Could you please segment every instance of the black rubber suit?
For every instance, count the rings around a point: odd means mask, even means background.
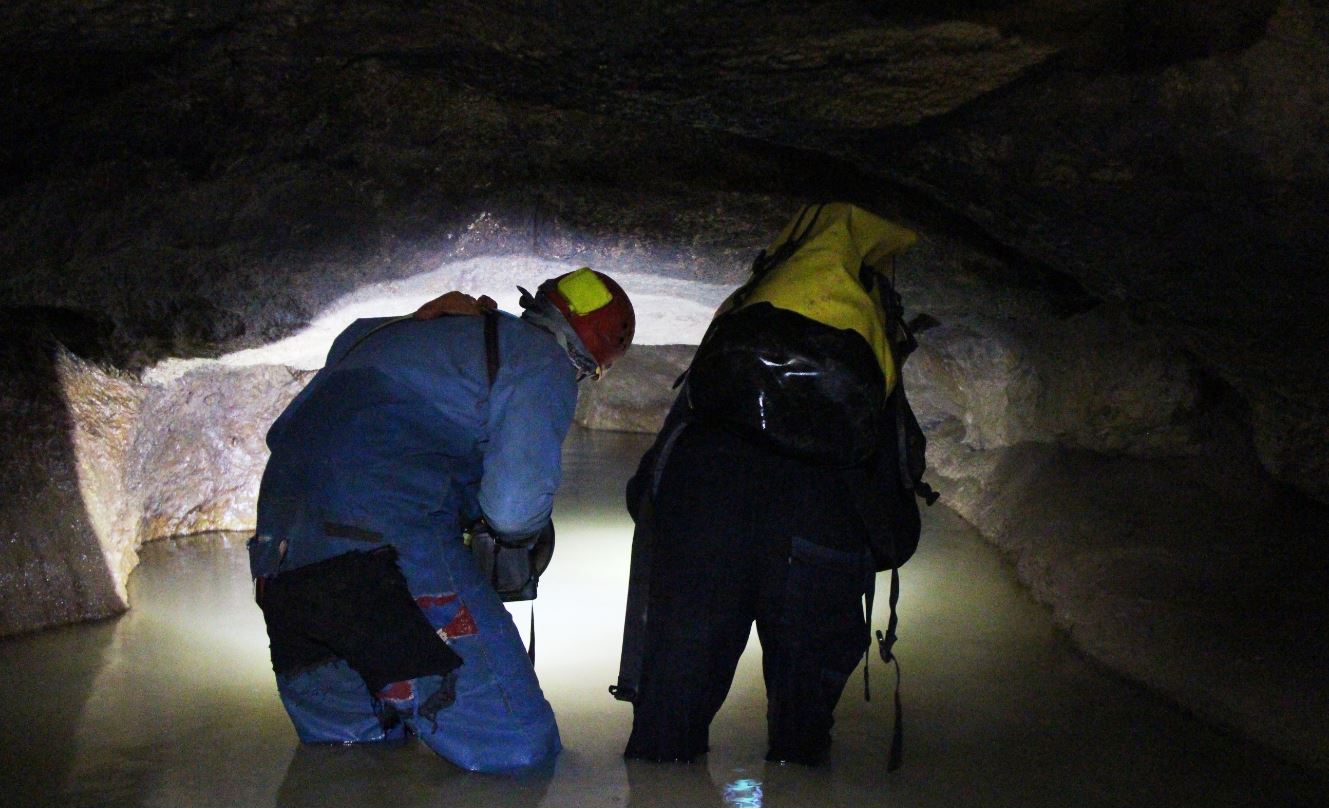
[[[724,700],[754,620],[759,634],[768,704],[768,760],[815,764],[826,760],[834,711],[847,680],[870,642],[861,601],[875,574],[861,515],[850,492],[895,492],[899,485],[893,462],[840,471],[779,455],[756,437],[746,438],[728,428],[688,421],[672,444],[667,441],[686,409],[680,400],[628,487],[629,508],[638,519],[638,507],[656,479],[653,554],[640,684],[634,703],[634,723],[625,756],[654,760],[689,760],[708,751],[708,727]]]

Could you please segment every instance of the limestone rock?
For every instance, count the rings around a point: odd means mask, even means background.
[[[1182,353],[1159,336],[1139,327],[1117,310],[1098,309],[1063,320],[979,323],[933,328],[920,336],[920,348],[905,366],[911,399],[927,421],[931,412],[962,419],[966,444],[976,449],[994,449],[1029,441],[1077,447],[1100,452],[1138,455],[1187,453],[1194,450],[1193,417],[1199,398],[1197,375]]]
[[[0,417],[7,426],[0,435],[0,453],[6,459],[0,470],[0,635],[118,614],[128,606],[124,582],[137,560],[132,534],[126,530],[123,485],[118,475],[139,409],[139,395],[131,381],[72,355],[47,335],[26,330],[26,324],[0,324]]]
[[[1322,502],[1329,502],[1329,455],[1324,449],[1329,443],[1329,414],[1304,401],[1289,400],[1272,389],[1250,391],[1249,400],[1254,410],[1254,438],[1256,449],[1265,468],[1280,481],[1295,482],[1296,486]]]
[[[578,424],[593,429],[653,433],[659,430],[677,392],[672,386],[691,361],[696,347],[688,345],[640,346],[635,346],[598,382],[582,384],[575,419]]]
[[[1324,256],[1329,255],[1329,6],[1316,0],[753,3],[691,2],[567,4],[522,2],[205,4],[191,11],[160,1],[0,3],[0,64],[7,76],[0,127],[0,304],[80,307],[113,320],[116,365],[132,370],[168,355],[208,356],[285,337],[344,293],[482,254],[520,254],[731,283],[801,201],[849,197],[918,229],[924,239],[902,260],[906,303],[938,318],[908,370],[914,400],[934,437],[932,463],[946,498],[1019,559],[1019,572],[1087,650],[1208,715],[1250,727],[1273,745],[1284,717],[1290,738],[1312,736],[1320,692],[1288,674],[1275,647],[1259,665],[1231,637],[1282,642],[1304,661],[1306,628],[1288,619],[1326,613],[1302,575],[1323,558],[1323,522],[1298,523],[1304,502],[1279,510],[1253,457],[1282,483],[1329,502],[1329,317]],[[290,392],[279,371],[239,373],[258,399],[225,392],[223,376],[197,378],[202,404],[185,387],[147,391],[152,415],[135,423],[139,394],[120,376],[23,338],[0,341],[0,412],[6,419],[0,475],[0,633],[122,610],[117,581],[133,554],[101,538],[231,523],[249,508],[264,424]],[[643,352],[589,391],[578,418],[618,429],[653,429],[670,397],[661,387],[680,363]],[[1242,587],[1233,562],[1277,586],[1267,625],[1208,623],[1199,592]],[[1266,689],[1233,706],[1264,668],[1285,694],[1279,709]],[[1244,399],[1215,405],[1206,391],[1217,380]],[[641,375],[654,393],[615,391],[616,382]],[[116,486],[117,460],[130,433],[129,474]],[[1244,535],[1287,539],[1279,546],[1241,547]],[[195,477],[212,463],[226,472],[210,483]],[[178,473],[182,492],[152,466]]]
[[[57,358],[57,369],[71,420],[74,452],[78,463],[79,489],[83,506],[98,538],[102,553],[118,594],[127,599],[125,586],[129,575],[138,562],[132,510],[135,504],[123,474],[130,447],[140,423],[143,396],[141,386],[125,376],[104,370],[63,350]]]
[[[215,530],[248,530],[254,526],[258,488],[268,455],[264,441],[266,430],[312,375],[278,366],[227,367],[214,365],[193,370],[171,383],[149,388],[143,406],[143,411],[124,472],[125,485],[135,494],[136,533],[139,541]]]
[[[1317,538],[1328,515],[1322,507],[1279,500],[1251,452],[1224,442],[1206,445],[1197,455],[1170,458],[1113,456],[1032,443],[978,450],[963,441],[964,427],[952,418],[929,433],[930,475],[943,500],[1011,555],[1022,582],[1052,610],[1055,620],[1091,656],[1219,724],[1239,728],[1269,746],[1316,767],[1329,766],[1329,740],[1319,719],[1329,703],[1321,672],[1328,659],[1318,626],[1329,607],[1323,580],[1329,573]],[[1306,512],[1290,520],[1286,510],[1295,507]]]
[[[1329,186],[1329,153],[1323,133],[1329,125],[1329,50],[1325,46],[1329,8],[1307,0],[1197,4],[1183,0],[1109,8],[1062,57],[1061,65],[971,104],[942,124],[877,140],[867,161],[952,208],[1024,257],[1071,274],[1095,297],[1122,303],[1192,353],[1196,362],[1239,390],[1276,390],[1271,398],[1304,403],[1311,413],[1329,410],[1325,273],[1314,271],[1329,252],[1329,232],[1322,223]],[[1284,462],[1273,466],[1284,482],[1319,497],[1329,485],[1319,464]],[[1276,407],[1255,407],[1252,417],[1277,419],[1256,429],[1267,437],[1288,434],[1287,416]]]

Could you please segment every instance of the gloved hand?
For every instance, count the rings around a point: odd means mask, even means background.
[[[527,549],[534,547],[544,542],[552,543],[554,529],[551,518],[540,530],[530,534],[522,535],[494,535],[499,544],[506,548]]]
[[[473,524],[466,532],[466,539],[481,574],[494,588],[504,601],[534,599],[539,576],[548,565],[553,553],[554,531],[551,519],[539,532],[520,536],[500,536],[494,533],[488,523],[482,519]]]

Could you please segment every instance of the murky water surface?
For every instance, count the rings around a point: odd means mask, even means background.
[[[1250,744],[1223,734],[1108,674],[1079,656],[1017,585],[1007,565],[957,518],[939,508],[928,511],[920,554],[904,569],[899,651],[904,667],[905,767],[892,775],[884,771],[892,718],[888,670],[876,660],[871,667],[873,702],[863,702],[861,670],[851,681],[837,713],[833,762],[822,770],[764,763],[764,694],[755,632],[729,699],[712,728],[712,751],[704,762],[681,766],[626,762],[619,756],[631,723],[631,707],[606,693],[617,669],[631,530],[621,503],[622,485],[648,441],[642,436],[575,431],[566,448],[565,482],[557,509],[558,549],[537,601],[538,675],[559,717],[565,751],[548,771],[510,777],[465,774],[414,742],[388,747],[301,747],[275,695],[260,611],[253,604],[241,535],[212,535],[149,545],[130,584],[135,608],[122,618],[0,641],[0,802],[7,804],[193,805],[714,805],[723,806],[992,804],[1324,804],[1329,779],[1287,764]],[[523,632],[528,618],[525,606],[513,608]],[[878,599],[877,625],[885,625],[884,598]]]

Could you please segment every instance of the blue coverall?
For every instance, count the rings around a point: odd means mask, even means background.
[[[303,742],[365,742],[402,736],[404,727],[381,721],[385,705],[434,751],[466,770],[503,771],[536,764],[555,755],[561,746],[555,721],[511,617],[479,571],[462,539],[462,526],[483,515],[498,536],[521,536],[539,531],[549,519],[560,476],[560,451],[576,405],[576,373],[566,353],[547,331],[502,312],[497,317],[499,369],[491,389],[487,373],[483,316],[454,316],[392,323],[356,343],[385,319],[357,320],[336,339],[325,366],[272,425],[267,437],[271,454],[259,495],[257,535],[250,543],[252,572],[257,579],[351,552],[392,545],[412,596],[429,621],[464,663],[456,671],[456,701],[426,721],[415,712],[443,682],[434,676],[396,683],[374,695],[343,659],[277,678],[281,698]]]

